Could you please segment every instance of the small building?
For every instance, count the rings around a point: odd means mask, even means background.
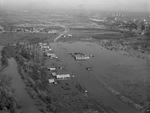
[[[48,33],[53,34],[57,34],[57,31],[55,30],[50,30],[52,31],[48,31]]]
[[[68,34],[68,37],[72,37],[72,34]]]
[[[46,43],[40,43],[42,42],[38,43],[40,47],[41,46],[46,46],[48,44]]]
[[[40,48],[45,49],[49,49],[50,47],[46,45],[41,45]]]
[[[55,82],[55,80],[53,79],[49,79],[49,83],[52,84],[56,83]]]
[[[39,33],[40,31],[41,30],[37,28],[33,28],[32,34],[33,33]]]
[[[56,78],[60,80],[64,80],[69,79],[71,78],[70,74],[59,74],[61,75],[56,75]]]
[[[52,72],[52,76],[55,77],[56,77],[56,72]]]
[[[57,32],[56,30],[53,30],[49,33],[54,34],[58,33]]]
[[[57,69],[55,68],[46,68],[51,71],[55,71]]]
[[[143,106],[142,106],[138,104],[133,104],[134,108],[140,111],[143,110]],[[148,112],[150,111],[146,112],[146,113],[150,113]]]
[[[76,55],[74,56],[76,60],[85,60],[90,59],[90,57],[85,55]]]
[[[44,50],[47,52],[48,51],[52,51],[52,48],[45,48]]]
[[[46,56],[52,58],[57,58],[56,54],[52,53],[46,53]]]
[[[85,60],[90,59],[90,56],[88,56],[82,53],[73,53],[72,55],[75,59],[76,60]]]
[[[121,96],[120,99],[124,102],[130,104],[134,103],[133,102],[132,100],[124,96]]]

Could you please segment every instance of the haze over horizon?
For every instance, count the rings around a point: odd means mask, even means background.
[[[77,7],[82,6],[86,9],[93,10],[100,10],[117,11],[129,11],[146,12],[150,12],[150,0],[0,0],[0,7],[5,8],[27,8],[27,9],[31,7],[34,8],[34,7],[39,8],[61,8],[59,9],[63,8],[65,9],[72,8],[79,8]]]

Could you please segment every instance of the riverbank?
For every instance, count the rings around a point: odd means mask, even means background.
[[[31,46],[27,45],[18,45],[16,46],[10,46],[4,47],[5,55],[6,53],[8,57],[12,57],[15,58],[18,64],[18,69],[24,82],[26,85],[27,90],[30,95],[34,100],[36,102],[36,106],[40,109],[41,112],[56,112],[63,113],[65,110],[65,113],[68,112],[76,112],[76,113],[80,112],[85,113],[90,112],[94,112],[105,113],[108,109],[104,107],[106,106],[99,105],[95,105],[98,103],[90,97],[89,97],[84,93],[85,89],[74,79],[73,79],[66,81],[57,81],[58,85],[49,85],[48,80],[50,74],[47,70],[44,64],[45,60],[44,59],[43,54],[41,54],[36,45]],[[37,53],[36,54],[34,49],[36,49]]]
[[[37,110],[39,109],[33,104],[35,104],[31,97],[29,95],[26,90],[26,87],[23,81],[22,80],[20,75],[18,71],[18,66],[16,61],[14,60],[16,59],[11,58],[8,60],[9,64],[9,65],[5,71],[6,71],[5,73],[12,78],[12,88],[14,89],[14,93],[17,97],[21,103],[22,107],[21,106],[22,113],[31,113],[29,112],[37,113],[41,113]]]
[[[20,101],[17,97],[14,92],[14,88],[12,88],[12,77],[6,74],[5,72],[8,65],[4,65],[3,64],[4,59],[0,61],[3,63],[1,63],[0,70],[0,112],[3,113],[21,113],[22,111],[21,106],[22,106]],[[0,53],[2,49],[2,48],[1,46],[0,49]],[[2,57],[0,54],[0,58],[2,59]],[[6,63],[8,64],[8,62]]]

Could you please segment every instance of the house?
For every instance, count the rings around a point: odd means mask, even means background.
[[[48,33],[51,33],[51,31],[48,31]]]
[[[46,56],[49,57],[53,58],[57,58],[56,54],[52,53],[46,53]]]
[[[52,76],[55,77],[56,77],[56,72],[52,72]]]
[[[76,55],[74,56],[76,60],[83,60],[90,59],[90,57],[85,55]]]
[[[49,49],[50,47],[46,45],[42,45],[41,47],[40,45],[40,48],[45,49]]]
[[[68,34],[68,37],[72,37],[72,34]]]
[[[55,80],[53,79],[49,79],[49,84],[56,84]]]
[[[56,75],[56,78],[60,80],[63,80],[71,78],[70,74],[59,74],[61,75]]]
[[[90,59],[90,56],[88,56],[82,53],[75,53],[73,54],[72,54],[76,61],[77,60],[85,60]]]
[[[39,29],[35,28],[34,27],[32,32],[35,33],[39,33],[41,31]]]
[[[52,34],[56,34],[58,32],[56,30],[52,30],[51,33]]]
[[[39,46],[46,46],[48,44],[46,43],[41,43],[40,41]]]
[[[55,68],[46,68],[51,71],[55,71],[57,69]]]
[[[45,48],[44,50],[47,52],[48,51],[52,51],[52,48]]]

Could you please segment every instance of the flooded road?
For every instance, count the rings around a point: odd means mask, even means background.
[[[40,113],[38,109],[34,104],[34,102],[30,96],[28,94],[26,89],[25,89],[26,87],[23,81],[24,80],[22,80],[17,68],[17,62],[12,58],[8,60],[9,64],[9,66],[7,68],[5,73],[9,76],[12,77],[12,87],[15,91],[15,93],[17,97],[21,102],[22,108],[23,113]]]
[[[103,86],[101,83],[101,79],[105,77],[105,75],[111,75],[113,73],[120,75],[126,74],[119,70],[115,70],[117,72],[114,72],[114,70],[111,70],[114,66],[118,65],[126,65],[127,67],[131,65],[144,65],[144,62],[141,61],[137,61],[137,59],[134,59],[130,57],[120,55],[113,52],[107,50],[103,48],[97,44],[88,42],[84,42],[66,43],[58,42],[56,43],[51,44],[54,51],[58,57],[62,62],[64,64],[67,66],[67,71],[72,74],[75,75],[76,78],[82,86],[83,86],[97,99],[101,101],[106,105],[107,105],[112,108],[118,113],[141,113],[133,108],[124,103],[114,96],[109,93]],[[75,61],[69,54],[69,53],[73,53],[75,52],[81,52],[88,55],[93,55],[96,57],[89,59],[91,60],[83,61]],[[93,67],[93,71],[87,71],[85,68],[88,67]],[[131,74],[133,73],[129,73],[127,74]],[[129,70],[127,69],[126,69],[127,71]]]

